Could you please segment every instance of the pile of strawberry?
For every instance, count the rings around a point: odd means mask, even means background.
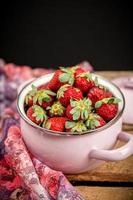
[[[104,87],[98,84],[98,79],[93,80],[92,75],[89,71],[87,72],[82,69],[78,66],[76,66],[69,68],[65,68],[61,67],[55,71],[54,75],[48,84],[42,85],[38,88],[32,85],[32,90],[26,95],[25,100],[25,111],[29,119],[36,124],[42,127],[55,131],[62,132],[66,132],[81,133],[90,130],[98,128],[103,126],[115,117],[118,111],[118,104],[120,100],[112,95],[113,94]]]

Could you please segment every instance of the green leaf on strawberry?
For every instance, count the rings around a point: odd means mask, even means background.
[[[70,128],[70,131],[75,133],[76,135],[77,131],[79,133],[80,132],[81,133],[87,130],[87,128],[83,121],[75,122],[71,121],[67,121],[65,124],[65,128],[69,130]]]
[[[45,122],[47,119],[46,111],[41,107],[37,105],[33,105],[33,108],[34,112],[32,116],[36,118],[37,121]]]
[[[85,123],[89,130],[90,129],[94,129],[99,126],[100,126],[100,121],[99,123],[100,116],[96,115],[98,114],[91,113],[90,115],[89,113],[89,116]]]
[[[67,84],[66,84],[62,86],[61,86],[59,90],[57,92],[57,96],[58,100],[59,98],[64,96],[64,92],[66,91],[68,86],[71,86]]]
[[[45,109],[48,110],[49,110],[51,116],[57,116],[55,115],[59,116],[62,116],[64,113],[65,109],[64,105],[63,107],[61,103],[57,101],[56,103],[55,101],[51,107],[49,106]]]
[[[112,98],[105,98],[101,100],[96,102],[95,104],[95,108],[98,108],[102,106],[102,104],[118,104],[121,100],[120,99],[115,97],[110,97]]]
[[[42,104],[43,101],[48,102],[50,102],[52,100],[51,97],[51,96],[55,96],[56,94],[53,92],[49,90],[41,89],[42,90],[38,90],[33,98],[34,105],[38,100],[39,105],[43,105]]]
[[[73,120],[77,120],[81,118],[82,120],[86,120],[87,119],[90,112],[91,112],[92,106],[91,108],[92,103],[91,100],[85,98],[81,100],[77,100],[71,99],[70,102],[71,107],[73,107],[71,111],[70,112],[73,116]]]
[[[32,83],[31,89],[32,87],[32,90],[28,92],[28,93],[25,98],[25,102],[28,106],[29,100],[32,100],[33,98],[35,94],[36,96],[37,90],[37,89]]]
[[[67,121],[65,124],[65,128],[68,129],[70,129],[74,127],[75,126],[75,122],[71,121]]]
[[[60,67],[61,71],[63,72],[59,77],[60,82],[66,82],[71,85],[75,84],[74,83],[74,76],[75,70],[79,67],[77,66],[73,66],[75,67],[68,68]]]
[[[68,82],[70,77],[70,75],[66,73],[62,73],[59,77],[60,81],[63,82]]]
[[[89,72],[84,72],[78,75],[77,76],[77,77],[81,77],[84,78],[89,81],[92,81],[92,74]]]
[[[43,127],[48,128],[46,129],[50,129],[51,125],[51,123],[49,122],[45,123],[47,124],[43,123]]]
[[[95,104],[95,108],[97,108],[101,107],[102,103],[102,101],[97,101]]]

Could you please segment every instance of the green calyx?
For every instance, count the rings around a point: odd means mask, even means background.
[[[59,102],[55,102],[51,107],[47,107],[47,111],[48,109],[52,117],[53,116],[57,116],[55,115],[59,116],[62,116],[64,114],[65,108],[66,107],[62,106],[63,105]]]
[[[102,106],[102,104],[118,104],[121,100],[120,99],[115,97],[110,97],[112,98],[105,98],[101,100],[96,102],[95,104],[95,108],[98,108]]]
[[[92,106],[91,108],[92,103],[90,99],[86,98],[82,99],[84,100],[75,100],[71,99],[70,102],[71,107],[73,107],[73,108],[70,112],[73,116],[73,120],[78,120],[80,117],[82,120],[86,120],[88,118],[90,111],[91,113]]]
[[[56,94],[50,90],[40,89],[42,90],[37,90],[37,91],[33,98],[33,103],[35,104],[38,100],[39,105],[42,105],[43,101],[48,102],[50,102],[52,100],[51,97],[51,96],[55,96]]]
[[[65,124],[65,128],[68,129],[70,129],[71,132],[75,132],[75,135],[77,131],[78,133],[81,132],[81,133],[87,130],[87,128],[83,121],[75,122],[71,121],[67,121]]]
[[[86,79],[86,80],[90,81],[94,80],[92,78],[92,74],[89,72],[84,72],[78,75],[77,76],[77,77],[81,77]]]
[[[94,129],[99,126],[100,126],[100,121],[99,123],[100,116],[96,114],[92,113],[90,114],[89,114],[88,118],[85,123],[88,129]]]
[[[47,129],[50,129],[51,127],[51,122],[45,122],[47,123],[43,123],[43,127]]]
[[[41,107],[37,105],[33,105],[33,109],[34,113],[31,115],[36,118],[37,121],[46,122],[47,118],[46,111]]]
[[[63,83],[65,82],[71,85],[75,84],[74,83],[74,76],[75,70],[79,67],[77,66],[73,66],[75,67],[68,68],[60,67],[61,71],[63,72],[59,77],[60,82],[64,82]]]
[[[30,90],[29,92],[26,96],[25,99],[25,103],[28,105],[29,100],[34,99],[32,98],[36,95],[37,91],[37,88],[33,85],[31,86],[32,88],[31,92]]]
[[[59,100],[59,98],[64,96],[64,93],[70,85],[68,84],[64,84],[66,85],[61,86],[59,90],[57,92],[57,97]]]

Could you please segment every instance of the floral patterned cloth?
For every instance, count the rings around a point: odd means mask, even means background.
[[[19,125],[19,116],[16,110],[16,105],[17,89],[23,82],[32,78],[41,76],[52,71],[52,69],[48,70],[38,68],[34,70],[28,66],[17,66],[13,64],[7,64],[0,58],[0,200],[7,200],[11,199],[18,200],[56,200],[81,200],[83,199],[73,186],[69,182],[66,178],[61,172],[53,170],[48,167],[32,156],[26,147],[21,136],[21,133]],[[87,61],[80,64],[84,69],[92,71],[91,65]]]

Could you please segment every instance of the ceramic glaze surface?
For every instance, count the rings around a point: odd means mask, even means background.
[[[39,86],[43,83],[47,83],[51,78],[54,74],[49,74],[33,81],[22,88],[18,97],[18,110],[21,116],[21,126],[22,136],[29,150],[39,159],[47,165],[53,169],[62,171],[67,174],[71,174],[84,172],[95,168],[104,161],[109,160],[109,161],[125,159],[127,157],[133,154],[133,137],[129,134],[125,133],[121,133],[122,123],[122,115],[124,107],[124,99],[122,94],[118,88],[113,84],[105,79],[99,76],[98,77],[100,84],[107,87],[115,96],[121,99],[119,106],[118,113],[115,118],[108,123],[103,127],[96,130],[85,132],[84,134],[74,135],[70,133],[58,133],[53,131],[47,130],[36,125],[29,120],[25,113],[24,108],[24,100],[25,96],[31,88],[31,85]],[[128,143],[122,147],[118,149],[113,150],[114,147],[118,139],[123,140]],[[98,75],[93,74],[94,78]]]

